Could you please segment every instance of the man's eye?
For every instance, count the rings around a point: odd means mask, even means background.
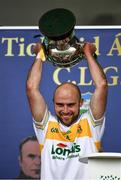
[[[35,157],[35,155],[31,154],[27,156],[30,157],[32,159],[36,158]]]
[[[59,107],[63,107],[63,104],[55,104]]]
[[[73,107],[74,106],[73,102],[72,104],[68,104],[69,107]]]

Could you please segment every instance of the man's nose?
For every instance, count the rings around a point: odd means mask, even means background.
[[[64,105],[64,110],[63,108],[64,113],[68,113],[68,106],[66,105]]]
[[[34,160],[36,165],[40,165],[41,161],[40,157],[36,157]]]

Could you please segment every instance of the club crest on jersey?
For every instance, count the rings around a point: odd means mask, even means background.
[[[82,129],[81,125],[79,125],[77,131],[77,133],[80,133],[78,134],[82,133],[83,129]]]

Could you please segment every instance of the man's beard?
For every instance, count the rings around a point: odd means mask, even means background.
[[[72,117],[70,123],[69,121],[69,125],[68,123],[66,124],[61,117],[56,114],[58,121],[59,122],[60,122],[66,126],[69,126],[73,124],[78,120],[80,113],[78,111],[78,114]],[[68,122],[68,121],[67,120],[67,122]]]

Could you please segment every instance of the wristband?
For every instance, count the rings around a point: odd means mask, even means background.
[[[36,57],[36,59],[42,59],[40,60],[45,61],[46,60],[45,55],[43,48],[41,48]]]

